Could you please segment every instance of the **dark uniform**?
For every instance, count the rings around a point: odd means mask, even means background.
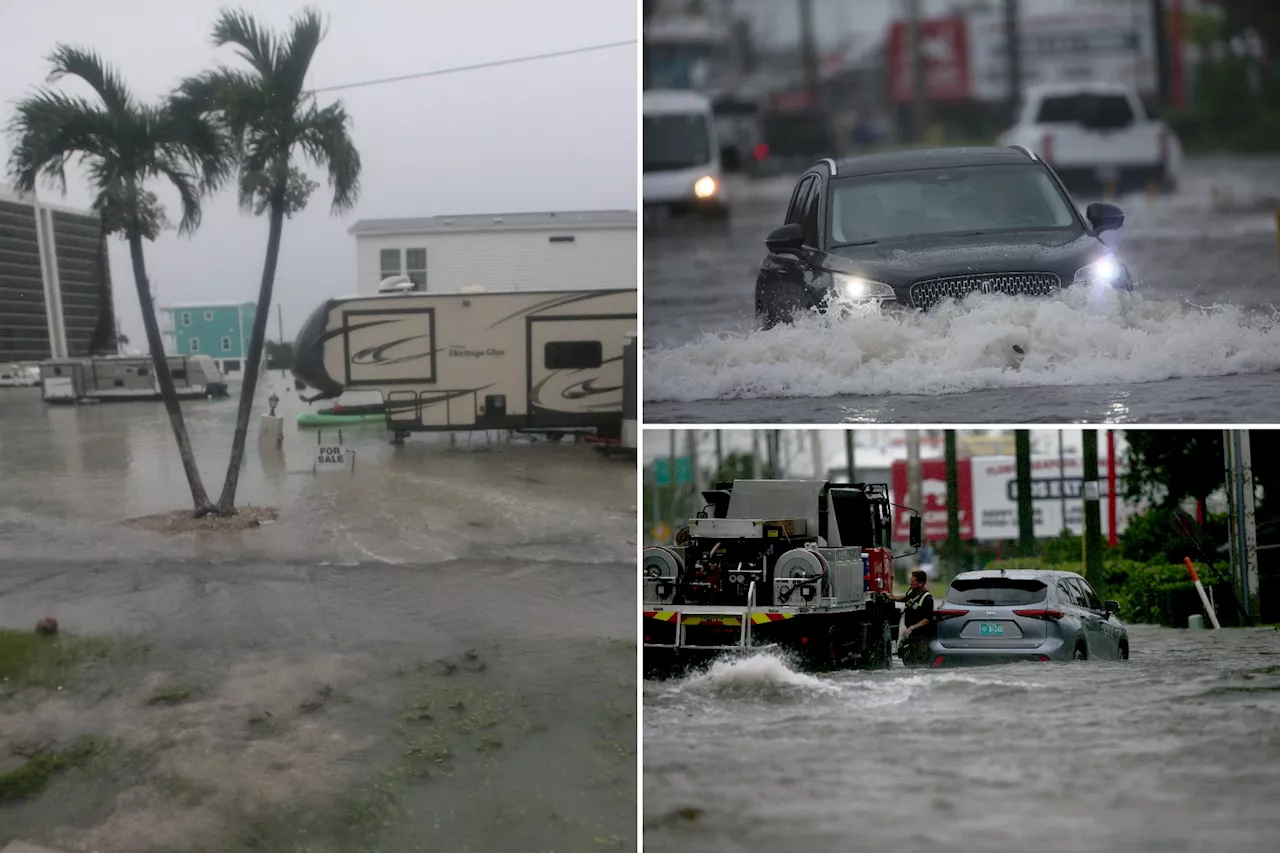
[[[903,625],[909,627],[917,624],[923,619],[928,619],[928,624],[912,631],[907,641],[900,646],[899,652],[906,666],[919,666],[927,663],[929,656],[928,642],[935,634],[933,615],[934,604],[932,594],[923,586],[920,590],[907,593],[903,600],[905,605]]]

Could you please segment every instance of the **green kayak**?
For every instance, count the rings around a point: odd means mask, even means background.
[[[386,419],[385,414],[345,414],[314,412],[303,412],[298,415],[297,422],[299,427],[338,426],[379,423],[385,424]]]

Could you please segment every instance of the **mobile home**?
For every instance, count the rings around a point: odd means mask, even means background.
[[[40,368],[44,400],[48,402],[74,402],[85,400],[158,400],[161,395],[151,358],[143,356],[111,356],[105,357],[46,360]],[[209,395],[227,396],[227,384],[210,356],[182,356],[170,355],[167,361],[179,398],[202,398]]]
[[[430,294],[412,291],[325,301],[306,321],[295,344],[294,374],[317,392],[304,400],[332,399],[351,391],[376,391],[385,403],[388,427],[396,432],[498,429],[545,431],[593,430],[617,436],[621,430],[624,402],[623,362],[626,337],[634,328],[638,311],[636,289],[493,292]]]
[[[38,366],[15,363],[0,364],[0,387],[39,386],[41,380]]]

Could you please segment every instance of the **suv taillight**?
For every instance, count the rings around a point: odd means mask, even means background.
[[[1054,609],[1018,609],[1013,611],[1015,615],[1046,620],[1058,620],[1065,616],[1065,612]]]
[[[1053,158],[1053,144],[1054,140],[1052,134],[1046,133],[1042,136],[1041,145],[1041,156],[1043,160],[1052,164]]]
[[[938,609],[934,611],[934,616],[936,620],[941,621],[947,619],[965,615],[969,612],[968,610],[954,609]]]

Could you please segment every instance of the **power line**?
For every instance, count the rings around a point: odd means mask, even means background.
[[[544,60],[633,45],[637,44],[637,38],[546,53],[453,67],[397,76],[323,87],[312,89],[312,94],[337,91],[444,75]]]

